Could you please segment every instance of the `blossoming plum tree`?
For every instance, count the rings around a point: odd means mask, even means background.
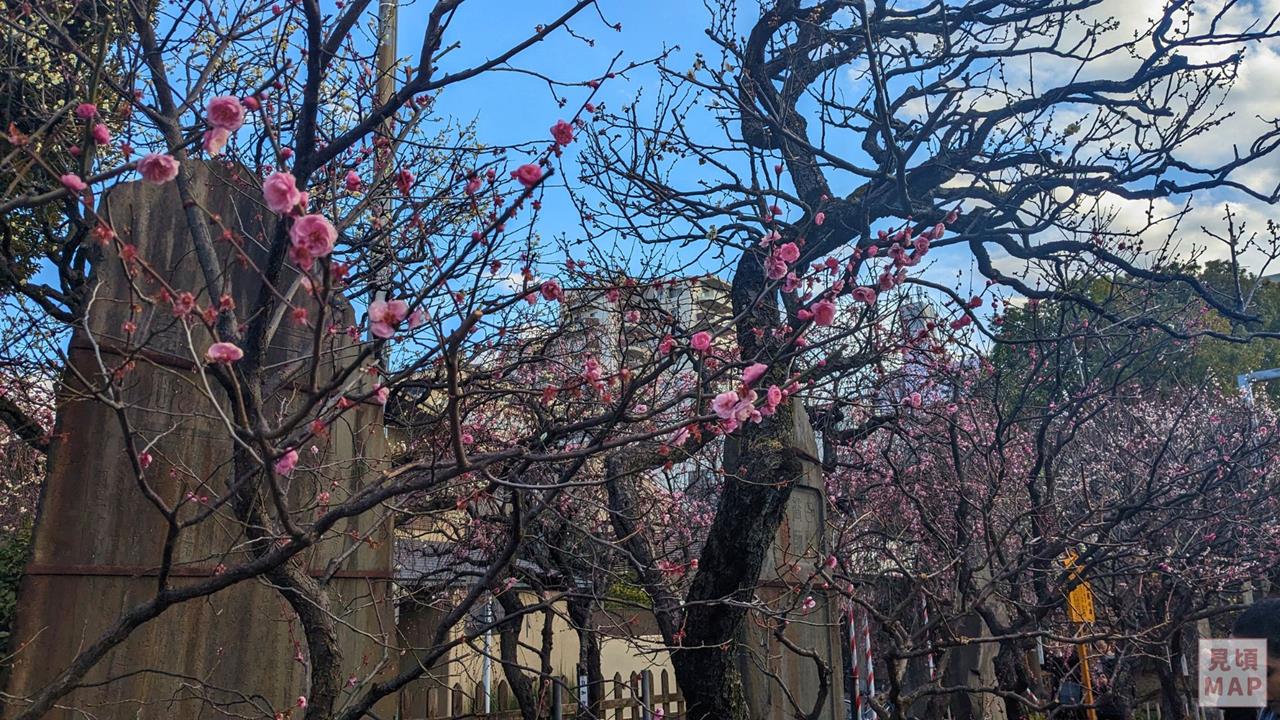
[[[514,63],[528,47],[551,37],[574,43],[599,17],[591,0],[578,0],[518,40],[467,62],[448,51],[451,22],[465,3],[443,0],[429,7],[418,56],[375,72],[373,39],[362,29],[372,4],[359,0],[327,9],[314,2],[219,9],[182,3],[160,12],[131,3],[91,8],[117,33],[111,42],[84,44],[64,26],[58,3],[28,3],[10,24],[59,52],[58,71],[77,92],[69,103],[36,94],[6,134],[4,216],[48,211],[52,221],[37,226],[4,224],[6,290],[62,327],[50,345],[74,336],[60,407],[86,403],[115,409],[132,488],[160,528],[157,552],[143,561],[157,573],[154,590],[109,619],[98,638],[41,672],[48,680],[13,697],[16,717],[41,717],[76,693],[111,651],[168,610],[257,578],[269,579],[296,622],[303,684],[281,697],[251,698],[252,688],[201,686],[198,701],[243,703],[271,716],[356,717],[425,674],[425,665],[468,638],[453,634],[474,603],[503,587],[525,524],[547,512],[558,488],[527,492],[511,485],[544,463],[573,465],[601,450],[556,439],[609,425],[600,409],[566,427],[510,421],[509,445],[477,447],[474,430],[488,407],[460,385],[459,374],[478,353],[499,356],[520,316],[545,326],[556,317],[524,299],[555,295],[534,275],[540,261],[530,250],[543,186],[575,125],[586,126],[599,79],[627,69],[603,67],[557,83],[582,97],[554,128],[532,128],[536,143],[483,148],[467,128],[448,123],[440,133],[427,133],[434,102],[454,85]],[[500,517],[484,567],[423,649],[424,665],[400,669],[388,659],[342,657],[335,562],[315,576],[305,555],[337,539],[357,554],[376,537],[364,531],[392,513],[395,499],[451,491],[450,510],[480,489],[497,498]],[[434,445],[411,445],[404,456],[355,457],[369,475],[355,491],[325,453],[363,407],[437,402],[447,408]],[[136,178],[144,183],[135,198],[177,197],[181,236],[136,238],[111,185]],[[168,413],[163,395],[141,403],[130,389],[162,377],[192,377],[200,408],[159,431],[151,421]],[[164,439],[214,417],[212,443],[229,451],[213,468],[196,465]],[[244,556],[205,547],[218,565],[206,574],[182,556],[194,537],[221,523],[232,523]],[[50,444],[37,412],[6,391],[4,419],[10,432],[38,448]],[[18,232],[41,234],[46,274],[31,279],[15,242]],[[167,271],[174,248],[197,268],[181,285]],[[118,308],[99,296],[106,288],[123,293],[123,315],[115,327],[99,324]],[[72,428],[64,418],[54,436],[54,458],[63,433],[96,433],[106,428]],[[139,673],[155,672],[166,660],[152,657]],[[507,284],[508,268],[524,269],[514,288]]]
[[[577,0],[517,41],[470,57],[450,40],[451,23],[473,3],[437,0],[426,9],[419,52],[390,70],[376,68],[369,0],[236,5],[92,6],[126,41],[89,44],[63,26],[58,3],[32,0],[10,24],[58,51],[71,100],[33,103],[5,133],[0,254],[6,288],[92,364],[71,366],[60,391],[111,412],[131,492],[159,530],[143,576],[155,582],[37,686],[12,699],[15,717],[31,720],[113,681],[95,678],[111,651],[173,609],[264,580],[285,606],[301,685],[269,698],[184,678],[199,703],[277,717],[357,719],[425,677],[437,661],[491,629],[501,634],[501,661],[526,718],[540,716],[552,682],[543,646],[538,668],[520,666],[520,622],[567,603],[591,678],[588,711],[599,714],[603,697],[593,613],[625,583],[653,615],[694,720],[752,718],[734,648],[746,626],[765,627],[785,649],[819,669],[820,697],[785,696],[789,714],[816,717],[839,683],[836,662],[790,643],[785,631],[832,591],[872,608],[909,658],[961,643],[934,627],[972,614],[1021,642],[1044,635],[1057,598],[1058,554],[1085,529],[1098,550],[1085,561],[1115,573],[1107,592],[1124,599],[1161,552],[1176,559],[1159,581],[1233,582],[1263,561],[1240,549],[1240,532],[1204,518],[1253,511],[1273,438],[1239,415],[1195,417],[1195,428],[1217,426],[1225,456],[1213,456],[1170,403],[1125,403],[1117,380],[1074,388],[1065,399],[1027,406],[1009,423],[987,366],[951,368],[966,337],[993,335],[985,311],[1006,293],[1085,308],[1094,322],[1182,337],[1224,333],[1207,324],[1101,301],[1070,280],[1078,275],[1183,287],[1228,320],[1249,320],[1248,293],[1211,293],[1191,274],[1149,265],[1128,233],[1096,222],[1102,199],[1152,200],[1211,188],[1274,201],[1239,175],[1274,152],[1280,133],[1267,126],[1223,162],[1196,165],[1182,146],[1219,130],[1218,98],[1252,44],[1275,41],[1276,24],[1207,22],[1176,0],[1134,34],[1111,32],[1102,0],[902,4],[770,2],[746,19],[728,1],[713,9],[709,36],[723,54],[682,71],[661,64],[656,124],[641,122],[642,103],[605,108],[598,90],[638,66],[584,69],[585,78],[551,79],[564,116],[523,145],[492,146],[436,109],[453,87],[515,64],[538,41],[580,42],[591,29],[610,29],[604,0]],[[343,655],[339,560],[310,568],[311,555],[337,543],[342,559],[375,545],[374,525],[420,519],[446,538],[449,605],[424,641]],[[798,478],[816,466],[831,475],[833,557],[805,548],[780,605],[759,602],[760,577]],[[898,564],[931,574],[916,584],[940,620],[922,629],[853,580],[852,555],[899,553],[868,527],[905,532],[915,553]],[[127,197],[176,197],[182,238],[134,238],[110,186],[138,178]],[[582,222],[582,242],[555,247],[538,233],[551,178],[564,179]],[[157,420],[211,428],[229,456],[201,469],[169,452]],[[659,301],[691,278],[711,273],[728,280],[728,312],[686,315]],[[144,374],[199,397],[195,412],[124,400]],[[229,528],[236,553],[209,550],[210,572],[183,575],[188,538]],[[1037,497],[1060,467],[1088,474],[1091,495],[1044,508]],[[360,413],[385,406],[397,427],[386,454],[349,449],[370,427]],[[37,445],[47,435],[23,403],[5,402],[1,416],[11,432]],[[937,281],[929,266],[958,257],[978,273],[972,288]],[[1168,623],[1117,601],[1117,637]],[[1050,87],[1010,69],[1047,61],[1058,70]],[[609,332],[575,330],[576,316],[602,306]],[[172,252],[192,262],[194,279],[178,284],[165,271]],[[1232,578],[1211,576],[1205,556],[1235,552]],[[818,458],[795,441],[811,421],[826,447]],[[1014,396],[1048,387],[1029,371],[1011,376]],[[912,292],[932,293],[943,317],[924,319]],[[943,505],[942,489],[983,498],[978,507]],[[491,598],[504,610],[493,621],[465,622]],[[659,250],[637,264],[616,237]],[[562,172],[565,153],[583,153],[581,179]],[[899,523],[868,523],[850,497]],[[890,684],[899,714],[917,688]],[[1178,588],[1187,607],[1204,607],[1204,592]],[[1035,351],[1066,352],[1054,338],[1037,339]],[[1133,427],[1126,447],[1107,427]],[[31,276],[30,247],[48,272]],[[1145,509],[1117,514],[1093,501]],[[358,472],[332,458],[348,449]],[[975,397],[939,400],[946,387]],[[124,296],[102,298],[114,277]]]
[[[1250,316],[1247,292],[1213,293],[1187,272],[1152,267],[1139,240],[1144,230],[1100,223],[1108,200],[1144,202],[1216,188],[1274,203],[1276,193],[1252,187],[1238,171],[1273,155],[1280,133],[1265,119],[1247,143],[1213,160],[1191,159],[1184,146],[1221,126],[1220,106],[1205,101],[1230,89],[1250,41],[1274,42],[1276,22],[1253,24],[1253,6],[1229,1],[1213,15],[1182,2],[1162,3],[1134,27],[1119,27],[1107,2],[829,3],[776,0],[752,15],[731,2],[717,3],[708,32],[720,56],[699,55],[687,68],[663,64],[665,81],[652,116],[638,103],[596,120],[607,128],[590,136],[587,179],[610,202],[583,224],[588,232],[621,233],[658,246],[694,247],[732,283],[731,333],[743,361],[767,365],[762,386],[794,387],[804,399],[827,378],[826,418],[859,418],[846,440],[885,424],[880,414],[861,411],[885,343],[863,319],[894,288],[918,287],[948,298],[946,321],[953,331],[981,325],[980,309],[999,285],[1033,301],[1053,300],[1086,306],[1106,323],[1153,325],[1187,338],[1207,330],[1152,316],[1123,316],[1067,281],[1079,271],[1178,285],[1198,294],[1212,311],[1240,321]],[[781,404],[777,413],[756,423],[745,406],[723,395],[716,406],[736,427],[737,467],[724,468],[726,481],[691,584],[661,624],[693,719],[750,717],[733,647],[742,628],[768,613],[756,602],[757,582],[792,489],[808,461],[789,438],[801,405]],[[976,276],[967,292],[917,272],[941,252]],[[665,460],[625,451],[616,474],[629,476]],[[905,403],[917,410],[925,400],[908,388]],[[700,115],[715,118],[705,127],[686,121]],[[816,706],[804,701],[794,711],[809,716]],[[1248,243],[1225,248],[1237,260]]]

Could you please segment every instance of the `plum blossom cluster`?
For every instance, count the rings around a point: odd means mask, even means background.
[[[206,106],[206,124],[208,128],[202,136],[202,148],[211,155],[219,155],[227,143],[231,135],[244,124],[245,114],[245,106],[240,99],[233,96],[219,96],[211,99]],[[257,102],[255,98],[252,103],[256,106]]]
[[[325,258],[333,252],[337,238],[337,230],[327,218],[319,214],[310,214],[306,212],[309,201],[308,193],[298,188],[294,176],[289,172],[277,171],[268,176],[262,185],[262,194],[267,207],[274,212],[290,218],[290,259],[303,270],[310,270],[317,259]]]
[[[835,299],[846,291],[849,282],[865,261],[880,257],[882,247],[886,248],[884,254],[888,261],[880,271],[874,283],[856,286],[846,292],[856,303],[874,305],[881,293],[891,290],[906,281],[908,268],[918,265],[928,253],[933,242],[943,237],[947,226],[958,219],[958,211],[953,210],[947,214],[943,221],[925,229],[913,237],[912,225],[908,223],[896,231],[879,230],[875,242],[863,248],[857,248],[843,261],[835,257],[827,257],[806,270],[798,264],[803,254],[804,239],[781,243],[782,236],[778,230],[772,230],[763,236],[759,244],[769,252],[763,263],[768,280],[780,282],[780,289],[786,293],[801,292],[800,300],[812,302],[796,311],[797,320],[822,327],[833,326],[839,311]],[[826,289],[814,297],[815,287],[823,273],[833,278]],[[825,221],[825,213],[815,213],[814,225],[821,226]],[[796,342],[803,347],[805,341],[802,335]],[[785,327],[779,332],[788,333],[792,328]]]
[[[205,122],[208,128],[202,136],[202,148],[211,155],[220,154],[231,135],[245,123],[245,104],[238,98],[231,96],[219,96],[211,99],[206,106]],[[154,152],[143,155],[137,162],[136,169],[144,181],[153,184],[164,184],[176,179],[179,169],[179,160],[169,153]],[[102,121],[98,106],[93,103],[85,102],[78,105],[74,112],[77,118],[90,123],[90,137],[96,145],[105,147],[110,145],[112,138],[111,129]],[[88,186],[84,179],[73,173],[66,173],[59,178],[61,185],[67,190],[75,194],[83,193]],[[132,153],[132,148],[126,144],[119,148],[127,159]],[[252,108],[258,106],[256,99],[250,99]],[[72,148],[73,154],[79,154],[78,148]]]
[[[743,370],[740,384],[737,389],[718,394],[711,403],[711,409],[720,420],[720,425],[724,432],[732,432],[745,422],[759,423],[763,418],[775,414],[779,405],[790,395],[798,390],[798,385],[789,385],[785,390],[774,383],[765,390],[763,401],[757,407],[757,402],[760,398],[754,386],[768,371],[768,366],[761,363],[753,363]]]
[[[88,137],[94,145],[102,148],[111,147],[112,133],[96,102],[82,102],[72,111],[77,119],[85,122],[89,129]],[[162,153],[150,153],[141,158],[136,167],[138,171],[145,181],[155,184],[162,184],[172,180],[177,176],[178,162],[172,156]],[[64,173],[59,178],[60,185],[67,191],[76,196],[88,191],[89,183],[77,173]],[[26,141],[10,126],[10,142],[21,145]],[[127,159],[132,153],[132,148],[127,144],[122,144],[119,149],[122,155]],[[77,146],[72,146],[68,149],[73,156],[80,156],[83,150]],[[85,200],[86,204],[91,204],[92,198],[86,195]]]
[[[387,301],[379,299],[372,302],[368,309],[368,313],[370,321],[370,332],[374,337],[382,339],[389,339],[393,337],[400,323],[410,316],[408,303],[403,300],[397,300]],[[415,314],[411,320],[411,327],[416,327],[420,320],[420,314]]]

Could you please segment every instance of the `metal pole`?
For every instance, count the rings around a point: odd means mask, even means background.
[[[1248,404],[1252,406],[1254,399],[1252,389],[1253,383],[1262,382],[1273,380],[1280,379],[1280,368],[1272,368],[1239,374],[1237,377],[1237,386]]]
[[[395,93],[395,69],[397,50],[398,0],[380,0],[378,14],[378,43],[376,61],[377,76],[376,91],[379,105],[386,105]],[[385,300],[390,277],[389,204],[385,199],[375,204],[375,218],[381,230],[381,237],[375,241],[371,261],[377,267],[371,301]],[[380,152],[375,148],[375,178],[369,189],[379,193],[390,173],[390,168],[394,150],[390,140],[394,133],[394,118],[387,118],[383,123],[380,131],[388,142]]]
[[[849,643],[851,654],[852,706],[854,720],[860,720],[862,713],[862,699],[859,686],[860,647],[858,639],[856,617],[854,606],[851,604],[848,616],[849,626]]]
[[[652,720],[652,711],[651,713],[652,699],[651,676],[648,671],[642,671],[640,676],[641,684],[641,716],[642,720]]]
[[[926,644],[929,644],[927,634],[927,630],[929,623],[929,617],[927,607],[927,602],[922,594],[921,601],[922,620],[926,634],[925,639]],[[927,656],[927,668],[929,673],[929,677],[931,682],[936,680],[936,664],[934,656],[931,651]]]
[[[557,680],[552,683],[552,709],[551,716],[552,720],[563,720],[562,693],[562,687],[560,682]]]
[[[482,676],[483,698],[483,706],[485,714],[490,714],[492,710],[492,628],[487,628],[484,634],[483,640]],[[490,597],[485,606],[484,621],[487,626],[493,622],[492,600]]]
[[[867,692],[868,698],[873,698],[876,693],[873,656],[869,623],[869,617],[864,613],[863,622],[863,630],[865,642],[866,656],[866,662]]]
[[[394,82],[393,71],[397,49],[397,21],[398,9],[397,0],[380,0],[379,7],[378,25],[379,41],[377,63],[378,76],[377,81],[378,102],[385,103],[394,91]]]
[[[1084,688],[1084,700],[1087,706],[1086,712],[1089,720],[1097,720],[1097,716],[1093,691],[1093,687],[1089,663],[1089,653],[1087,644],[1082,642],[1077,646],[1079,654],[1082,680]],[[1083,632],[1084,627],[1081,623],[1081,629]]]

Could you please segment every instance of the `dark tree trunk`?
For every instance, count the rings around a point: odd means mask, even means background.
[[[305,718],[331,718],[343,686],[341,675],[342,654],[338,641],[337,628],[327,588],[307,573],[297,558],[269,571],[266,576],[296,614],[303,628],[308,650],[307,659],[309,667]],[[243,522],[255,553],[264,553],[270,549],[271,536],[262,530],[272,525],[271,515],[263,495],[262,484],[270,481],[256,462],[242,450],[236,453],[233,464],[238,485],[232,505],[239,519]]]
[[[519,638],[523,623],[523,603],[510,592],[495,595],[507,617],[512,619],[501,624],[499,632],[500,660],[507,681],[510,686],[524,720],[539,720],[540,715],[536,695],[532,681],[519,665]]]
[[[689,720],[751,720],[737,660],[736,643],[747,612],[746,605],[753,600],[765,557],[773,543],[794,485],[803,475],[803,466],[791,440],[795,409],[791,402],[782,402],[775,415],[758,424],[747,423],[731,438],[737,449],[731,462],[737,467],[725,467],[725,486],[687,598],[683,642],[671,657],[680,687],[687,703]],[[755,329],[763,329],[765,339],[780,322],[775,290],[767,290],[763,268],[756,253],[745,254],[739,263],[732,292],[734,315],[739,318],[737,336],[742,358],[773,357],[780,348],[758,338]],[[760,384],[785,383],[785,370],[773,363]]]
[[[576,628],[579,640],[579,665],[586,674],[587,692],[587,704],[585,708],[580,708],[578,717],[584,720],[596,720],[603,717],[602,705],[605,698],[604,680],[601,665],[601,650],[599,636],[592,625],[592,601],[588,598],[577,596],[571,596],[568,602],[568,609],[571,620]]]

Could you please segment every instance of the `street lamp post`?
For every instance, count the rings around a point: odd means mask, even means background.
[[[1240,391],[1250,405],[1253,405],[1253,398],[1252,385],[1257,382],[1264,382],[1272,380],[1280,379],[1280,368],[1273,368],[1244,373],[1237,375],[1237,384]]]
[[[1263,382],[1280,379],[1280,368],[1272,368],[1270,369],[1260,370],[1237,375],[1237,385],[1247,404],[1252,408],[1254,404],[1254,398],[1252,388],[1254,382]],[[1252,581],[1246,581],[1243,586],[1243,598],[1246,605],[1252,604],[1254,599]]]

